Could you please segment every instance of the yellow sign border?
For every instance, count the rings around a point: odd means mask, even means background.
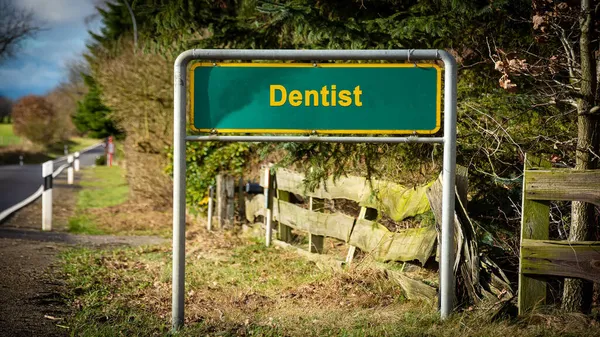
[[[396,134],[419,134],[428,135],[437,133],[441,127],[441,68],[437,64],[429,63],[408,64],[404,63],[363,64],[355,63],[325,63],[321,64],[303,63],[217,63],[197,62],[192,65],[189,70],[190,82],[190,118],[192,131],[210,133],[214,131],[221,133],[250,133],[293,134],[381,134],[389,135]],[[196,129],[194,126],[194,69],[198,67],[268,67],[313,68],[387,68],[411,68],[409,67],[435,68],[437,72],[436,117],[436,127],[432,130],[326,130],[285,129]]]

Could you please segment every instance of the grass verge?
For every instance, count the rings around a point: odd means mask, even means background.
[[[82,171],[82,177],[80,181],[81,190],[78,194],[78,198],[75,216],[69,220],[69,231],[81,234],[151,235],[171,236],[171,211],[156,210],[139,203],[129,202],[129,187],[125,178],[125,170],[120,166],[97,166],[91,168],[87,168]]]
[[[124,173],[122,168],[117,166],[110,167],[102,166],[88,168],[83,170],[80,185],[84,188],[78,193],[77,208],[76,206],[75,216],[69,219],[69,231],[78,234],[89,234],[94,235],[111,233],[110,229],[101,226],[101,219],[102,213],[98,210],[122,204],[128,200],[129,188],[124,177]],[[105,212],[105,216],[111,213]]]
[[[22,141],[20,137],[16,136],[13,131],[12,124],[4,124],[0,123],[0,147],[5,146],[21,144]]]
[[[521,318],[491,321],[484,310],[457,314],[445,321],[440,320],[435,309],[428,305],[405,301],[400,290],[380,271],[357,267],[341,273],[319,267],[286,249],[265,248],[262,241],[239,238],[226,233],[210,233],[200,230],[196,235],[190,234],[186,262],[186,327],[177,336],[476,336],[600,336],[600,327],[597,321],[581,315],[534,315]],[[70,297],[76,313],[68,322],[72,334],[80,336],[162,336],[170,334],[170,301],[171,255],[169,246],[159,246],[101,251],[80,249],[67,252],[61,257]]]

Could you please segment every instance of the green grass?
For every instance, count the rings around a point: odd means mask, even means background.
[[[22,141],[22,139],[14,134],[12,126],[12,124],[0,124],[0,146],[4,146],[20,144]]]
[[[69,232],[76,234],[99,235],[106,234],[106,232],[98,227],[94,219],[86,215],[80,214],[70,218],[68,222],[68,228]]]
[[[456,314],[444,321],[440,320],[436,309],[420,303],[406,302],[388,279],[372,270],[336,272],[321,268],[288,250],[264,247],[263,241],[241,240],[222,234],[210,234],[202,232],[203,240],[188,244],[186,264],[186,327],[176,336],[461,336],[600,336],[600,326],[597,321],[583,316],[563,314],[526,316],[521,318],[502,318],[492,321],[488,310],[477,310]],[[158,246],[97,251],[86,249],[73,249],[63,254],[61,259],[71,304],[78,308],[66,323],[72,336],[164,336],[170,334],[170,313],[171,246]]]
[[[80,186],[87,187],[80,192],[80,197],[78,201],[78,207],[83,210],[90,208],[99,208],[108,207],[120,204],[127,200],[129,192],[129,188],[125,179],[123,168],[118,166],[109,167],[105,166],[98,166],[84,169]]]
[[[79,210],[85,210],[91,208],[103,208],[118,205],[127,201],[129,193],[129,187],[124,177],[124,173],[122,168],[118,166],[109,167],[105,166],[98,166],[86,169],[84,169],[80,185],[84,187],[79,193],[77,206]]]
[[[96,234],[103,234],[107,233],[97,225],[95,216],[87,212],[91,209],[98,208],[105,208],[121,204],[127,201],[129,193],[129,188],[124,177],[124,173],[122,168],[118,166],[109,167],[103,166],[98,166],[94,167],[83,169],[80,184],[84,188],[78,193],[77,208],[76,206],[75,216],[69,219],[69,231],[74,233],[95,235]]]

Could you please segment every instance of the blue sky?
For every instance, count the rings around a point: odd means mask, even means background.
[[[80,56],[85,50],[85,44],[89,37],[88,30],[97,31],[100,25],[98,18],[87,24],[84,22],[85,18],[95,13],[94,3],[98,3],[98,0],[12,0],[18,7],[32,10],[37,20],[42,23],[45,29],[23,43],[16,56],[0,63],[0,95],[7,96],[14,99],[30,94],[43,95],[52,89],[66,77],[65,63]]]

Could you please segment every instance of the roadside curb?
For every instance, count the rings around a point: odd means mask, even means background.
[[[37,191],[28,197],[16,204],[1,212],[0,213],[0,222],[1,224],[4,220],[15,212],[26,206],[36,200],[42,195],[43,191],[43,185],[41,184]],[[68,164],[63,164],[55,170],[52,175],[55,179],[64,169],[68,167]],[[104,143],[98,143],[83,149],[77,152],[83,153],[97,147],[102,145]],[[70,154],[69,155],[58,158],[52,161],[54,162],[66,159]]]

